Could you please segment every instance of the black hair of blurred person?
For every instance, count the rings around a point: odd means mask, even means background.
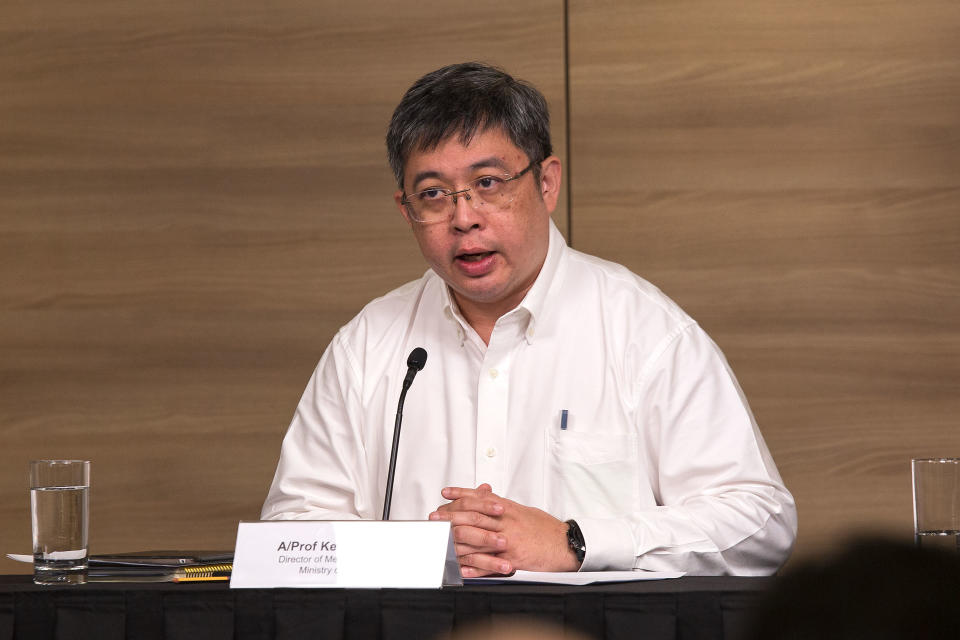
[[[787,571],[761,600],[747,638],[751,640],[865,640],[960,639],[960,552],[918,548],[909,543],[879,538],[855,540],[837,554],[820,560],[805,562]]]

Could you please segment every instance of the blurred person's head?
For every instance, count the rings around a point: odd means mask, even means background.
[[[863,539],[851,543],[837,554],[801,564],[787,571],[762,600],[748,638],[752,640],[851,639],[892,640],[911,639],[960,638],[960,553],[916,548],[913,544],[882,539]]]
[[[519,616],[500,620],[469,625],[444,637],[443,640],[595,640],[590,636],[555,624],[525,616]]]

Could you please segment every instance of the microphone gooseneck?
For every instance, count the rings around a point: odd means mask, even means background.
[[[412,351],[407,360],[408,371],[403,382],[403,390],[406,391],[411,385],[416,373],[424,368],[427,358],[427,352],[421,347],[417,347]]]
[[[416,347],[410,354],[407,360],[408,369],[402,385],[395,421],[393,438],[390,458],[382,519],[386,522],[389,518],[396,464],[402,418],[402,411],[406,394],[418,372],[424,368],[427,358],[427,351],[421,347]]]

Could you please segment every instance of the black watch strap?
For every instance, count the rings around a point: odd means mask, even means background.
[[[568,546],[574,551],[577,561],[582,564],[585,557],[585,553],[586,549],[584,537],[576,521],[571,519],[565,522],[568,526],[567,533]]]

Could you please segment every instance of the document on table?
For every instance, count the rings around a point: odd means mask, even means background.
[[[685,572],[616,571],[584,572],[548,572],[516,571],[513,575],[463,579],[465,584],[520,583],[554,584],[565,585],[584,585],[611,582],[623,582],[670,579],[682,577]]]

